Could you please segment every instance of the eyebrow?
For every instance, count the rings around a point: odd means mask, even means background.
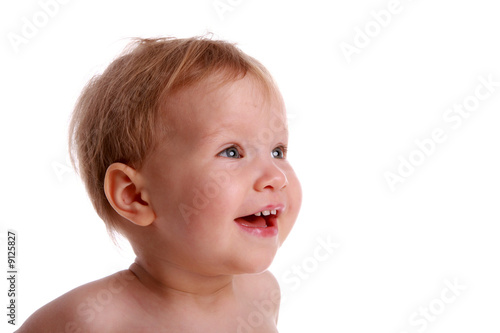
[[[230,120],[225,119],[218,123],[216,127],[210,129],[208,134],[204,135],[202,138],[203,141],[213,142],[214,141],[218,138],[224,136],[228,136],[237,134],[238,132],[234,127],[234,122],[231,118]]]
[[[208,143],[216,141],[219,137],[221,137],[227,133],[229,133],[233,132],[232,134],[234,134],[234,132],[227,129],[224,129],[220,128],[218,129],[213,131],[203,136],[202,139],[203,141]]]
[[[219,138],[224,136],[228,137],[236,135],[240,133],[241,132],[235,129],[234,128],[234,123],[231,121],[227,121],[227,120],[219,123],[217,127],[201,138],[204,143],[210,143],[215,141]],[[289,136],[288,126],[285,126],[286,130],[285,131],[285,135],[287,141]]]

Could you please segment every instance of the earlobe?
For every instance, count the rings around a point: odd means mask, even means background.
[[[134,169],[122,163],[113,163],[107,169],[104,182],[104,188],[105,194],[109,202],[116,212],[123,217],[133,223],[140,226],[148,226],[155,220],[156,216],[149,202],[149,199],[143,185],[140,173]]]

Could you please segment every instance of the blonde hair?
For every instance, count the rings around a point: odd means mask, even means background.
[[[69,127],[69,150],[74,167],[81,176],[96,212],[104,221],[111,235],[119,230],[115,212],[107,200],[104,190],[104,179],[108,166],[115,162],[121,162],[138,170],[146,157],[154,148],[163,131],[168,133],[168,124],[164,124],[160,116],[160,104],[168,103],[168,95],[180,89],[187,87],[210,77],[216,76],[221,84],[243,77],[250,73],[261,85],[267,94],[275,93],[277,88],[270,74],[258,61],[244,53],[233,44],[223,41],[210,39],[206,37],[194,37],[185,39],[167,38],[145,39],[135,39],[117,59],[112,62],[102,74],[94,76],[84,88],[76,104]]]

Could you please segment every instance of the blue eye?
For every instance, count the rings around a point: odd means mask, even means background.
[[[232,146],[234,147],[230,147],[220,152],[218,155],[219,156],[231,158],[241,158],[241,156],[237,148],[237,147]]]
[[[272,152],[272,156],[273,158],[284,159],[286,156],[286,151],[287,151],[286,147],[280,146],[281,147],[276,147]]]

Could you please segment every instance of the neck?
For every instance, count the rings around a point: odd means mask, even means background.
[[[129,268],[136,275],[140,283],[149,290],[157,297],[164,300],[168,300],[177,299],[184,302],[192,302],[196,305],[202,308],[207,307],[212,307],[222,300],[226,300],[234,295],[233,282],[233,275],[208,276],[186,270],[186,269],[167,263],[149,263],[137,257],[135,261]]]

